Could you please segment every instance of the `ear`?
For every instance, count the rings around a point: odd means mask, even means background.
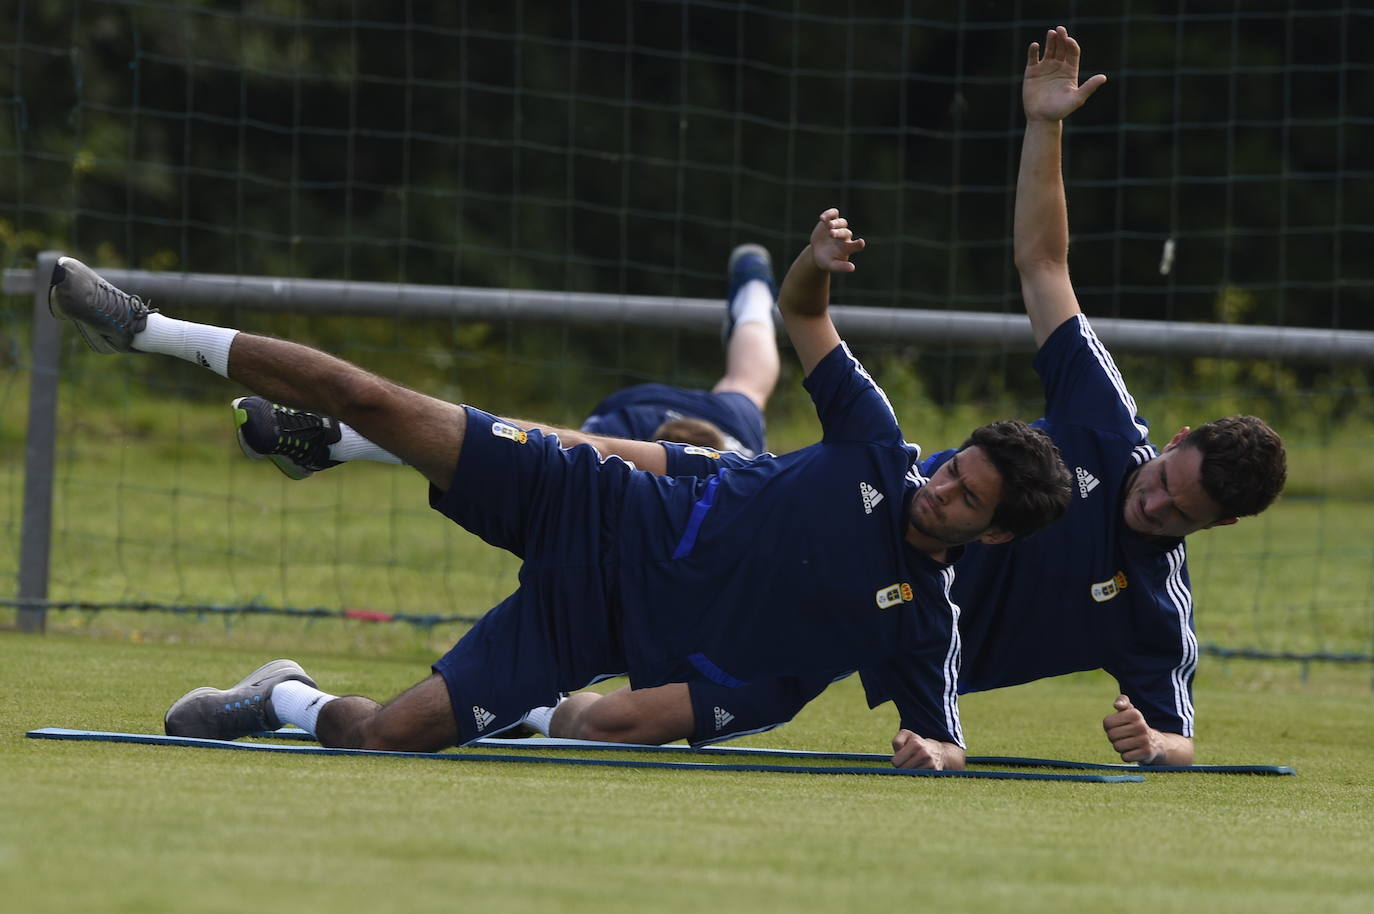
[[[1216,527],[1221,527],[1233,525],[1238,522],[1238,518],[1232,518],[1220,519],[1200,529],[1210,529]]]
[[[1161,453],[1168,451],[1179,445],[1182,441],[1191,431],[1191,427],[1184,426],[1177,432],[1166,446],[1162,449]]]
[[[1011,532],[998,528],[993,527],[987,529],[976,541],[985,545],[999,545],[1007,543],[1011,541],[1016,537]]]

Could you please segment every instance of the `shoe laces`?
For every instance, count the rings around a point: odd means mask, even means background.
[[[263,694],[260,692],[232,701],[219,697],[215,715],[227,717],[238,725],[238,729],[246,729],[250,731],[262,728],[267,722],[267,703]]]
[[[325,429],[320,417],[273,403],[274,418],[277,429],[277,435],[272,452],[300,461],[327,459],[327,445],[318,440]]]
[[[306,412],[300,411],[278,404],[273,404],[273,410],[279,431],[285,431],[307,433],[323,429],[323,424],[319,416]]]
[[[125,330],[130,329],[133,323],[139,318],[155,312],[139,296],[125,292],[100,279],[95,285],[93,296],[97,310],[119,328]]]

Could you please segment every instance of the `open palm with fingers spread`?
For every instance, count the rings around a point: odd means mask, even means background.
[[[1083,104],[1108,78],[1098,73],[1079,85],[1078,74],[1081,51],[1076,41],[1061,26],[1047,32],[1042,56],[1040,45],[1033,42],[1029,47],[1023,86],[1023,103],[1028,120],[1058,121],[1065,118]]]

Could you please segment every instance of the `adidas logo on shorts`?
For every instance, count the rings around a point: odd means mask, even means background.
[[[493,723],[496,718],[493,714],[478,706],[473,706],[472,708],[478,732],[482,732]]]
[[[734,719],[734,715],[718,706],[714,707],[715,731],[719,732]]]
[[[864,509],[866,514],[872,514],[875,507],[884,500],[884,495],[875,488],[867,483],[861,481],[859,487]]]

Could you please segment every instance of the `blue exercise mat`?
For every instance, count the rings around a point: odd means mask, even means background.
[[[878,753],[835,752],[712,745],[697,749],[683,745],[635,744],[538,737],[504,739],[498,738],[478,739],[471,746],[517,750],[567,749],[603,750],[657,753],[689,753],[705,755],[745,756],[886,763],[891,756]],[[1141,766],[1133,764],[1085,762],[1027,757],[991,756],[970,756],[965,760],[968,765],[1013,768],[1053,768],[1150,773],[1206,773],[1296,776],[1296,771],[1289,766],[1248,765]],[[254,735],[261,737],[314,740],[309,733],[294,727]]]
[[[347,756],[374,756],[459,762],[466,761],[523,763],[652,769],[703,771],[758,772],[786,774],[812,774],[1001,779],[1108,783],[1142,782],[1144,778],[1137,774],[1065,774],[1032,772],[975,770],[939,771],[849,766],[829,766],[650,761],[550,756],[522,753],[504,754],[481,752],[412,753],[389,751],[327,748],[316,745],[287,745],[280,743],[217,740],[49,727],[28,731],[26,736],[37,739],[93,741],[278,753]],[[566,741],[574,745],[526,747],[531,748],[587,748],[581,741]],[[487,745],[493,742],[501,749],[514,741],[485,741]],[[701,750],[702,754],[720,755],[721,750]]]

